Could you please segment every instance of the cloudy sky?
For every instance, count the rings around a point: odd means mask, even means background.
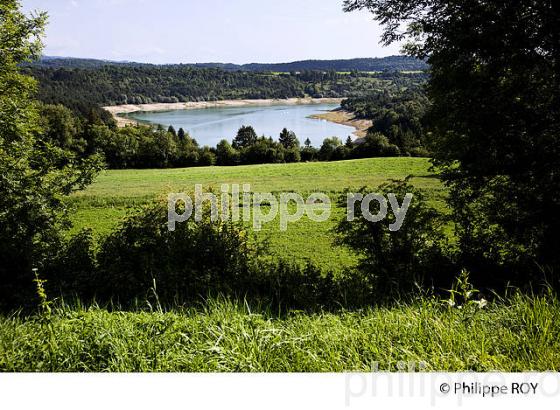
[[[341,0],[47,0],[21,0],[25,11],[42,10],[49,13],[45,55],[66,56],[158,63],[227,62],[239,63],[260,62],[284,62],[306,59],[323,59],[385,56],[398,54],[400,46],[382,47],[379,43],[381,29],[367,12],[343,13]]]

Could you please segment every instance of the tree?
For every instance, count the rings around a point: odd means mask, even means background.
[[[305,142],[304,143],[305,147],[307,148],[311,147],[311,142],[309,138],[306,138]]]
[[[257,138],[257,141],[251,146],[243,151],[242,156],[244,163],[252,164],[273,163],[280,163],[285,161],[284,154],[285,150],[282,145],[276,142],[271,138],[263,137]]]
[[[224,165],[228,166],[237,164],[239,160],[239,153],[231,145],[227,140],[223,140],[218,143],[216,150],[216,157],[218,165]]]
[[[139,131],[139,127],[127,127],[118,129],[115,133],[106,126],[102,125],[94,125],[88,128],[88,133],[91,144],[103,153],[108,167],[118,169],[136,166],[140,165],[139,157],[140,152],[139,148],[140,142]]]
[[[337,148],[343,145],[341,140],[336,137],[331,137],[325,139],[320,149],[319,154],[319,159],[325,161],[329,161],[332,159],[335,152]]]
[[[82,132],[81,125],[78,119],[71,110],[61,105],[39,105],[40,115],[40,125],[43,131],[44,140],[64,149],[69,149],[81,155],[86,149],[87,143],[81,134]]]
[[[397,146],[390,143],[387,137],[380,133],[376,132],[370,131],[363,139],[361,144],[354,149],[354,154],[358,157],[366,158],[375,157],[400,156],[400,151]]]
[[[345,144],[346,148],[353,149],[354,145],[354,144],[353,140],[351,136],[348,136],[348,137]]]
[[[290,149],[294,148],[299,147],[300,144],[295,133],[293,131],[289,131],[285,128],[284,128],[281,133],[279,139],[280,144],[282,144],[286,149]]]
[[[237,149],[242,148],[247,148],[256,143],[258,137],[253,127],[251,126],[242,126],[238,131],[237,135],[233,142],[233,147]]]
[[[209,147],[205,146],[200,150],[199,164],[203,166],[212,166],[216,164],[216,154]]]
[[[135,127],[139,137],[138,156],[139,161],[138,165],[143,168],[163,168],[170,167],[177,159],[179,155],[179,150],[177,146],[176,140],[171,133],[161,130],[152,131],[149,127],[142,127]]]
[[[179,128],[177,135],[179,139],[180,140],[186,139],[185,138],[186,134],[183,128]]]
[[[295,147],[284,151],[284,161],[287,163],[300,162],[302,157],[300,149],[297,147]]]
[[[168,132],[172,134],[173,136],[177,137],[177,133],[175,129],[171,124],[168,128]]]
[[[431,67],[428,94],[433,105],[429,114],[435,154],[435,162],[444,181],[451,189],[450,202],[458,229],[461,263],[475,273],[473,277],[488,284],[510,280],[526,284],[531,274],[541,270],[557,272],[560,265],[560,198],[557,191],[560,184],[560,24],[560,7],[552,0],[486,1],[433,0],[420,2],[397,0],[345,0],[345,10],[368,9],[386,27],[382,39],[386,44],[407,39],[408,54],[427,60]]]
[[[61,230],[68,226],[68,220],[65,216],[64,197],[90,183],[100,165],[98,158],[91,158],[84,161],[77,161],[73,154],[43,139],[38,115],[37,104],[31,99],[36,89],[36,83],[32,78],[21,73],[20,65],[40,55],[42,45],[40,40],[46,20],[45,13],[26,17],[19,9],[19,3],[15,0],[3,0],[0,4],[0,42],[2,50],[0,54],[0,171],[0,280],[0,305],[12,305],[22,301],[31,302],[33,283],[33,268],[41,268],[48,256],[56,251],[61,241]]]

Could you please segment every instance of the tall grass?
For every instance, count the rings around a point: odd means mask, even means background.
[[[423,297],[409,303],[354,312],[316,313],[293,312],[281,317],[270,309],[222,299],[213,299],[200,308],[163,312],[158,309],[152,312],[113,312],[97,307],[55,308],[47,319],[42,315],[27,317],[18,314],[0,317],[0,370],[7,371],[222,372],[313,372],[368,371],[377,365],[380,370],[397,371],[400,362],[422,363],[427,371],[530,371],[560,370],[560,304],[555,296],[530,296],[516,294],[506,299],[493,302],[482,308],[470,306],[454,307],[433,298]]]

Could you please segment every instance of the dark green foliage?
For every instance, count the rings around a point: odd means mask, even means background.
[[[304,97],[302,87],[297,78],[264,74],[253,74],[228,72],[217,69],[200,69],[183,66],[113,66],[109,65],[93,69],[32,67],[28,69],[40,83],[39,98],[46,103],[62,103],[67,106],[74,106],[83,102],[100,105],[129,104],[137,104],[158,102],[169,103],[188,101],[212,101],[224,99],[250,99]]]
[[[293,148],[285,150],[284,155],[284,160],[286,163],[299,162],[300,162],[302,157],[301,154],[301,150],[297,147],[293,147]]]
[[[165,66],[141,65],[105,65],[97,67],[87,68],[30,66],[25,69],[39,81],[40,87],[38,96],[41,101],[50,104],[62,104],[85,116],[95,107],[121,104],[166,103],[197,101],[214,101],[228,99],[273,99],[298,98],[307,96],[343,98],[353,96],[364,96],[392,85],[398,90],[413,83],[425,80],[426,74],[407,74],[394,71],[380,73],[360,72],[344,73],[306,70],[287,74],[275,74],[268,72],[230,72],[219,69],[201,68],[193,68],[185,65]]]
[[[19,11],[19,3],[13,0],[7,0],[0,3],[0,109],[0,307],[9,306],[15,303],[32,303],[35,288],[33,269],[41,267],[57,249],[62,240],[62,232],[69,225],[63,198],[89,184],[102,165],[98,157],[91,157],[80,160],[67,148],[82,149],[82,144],[74,144],[77,125],[65,109],[58,107],[53,107],[61,121],[45,122],[46,131],[41,130],[40,112],[32,97],[35,91],[35,80],[20,73],[20,65],[37,56],[41,49],[41,37],[46,16],[42,14],[28,18]]]
[[[168,231],[166,206],[157,203],[126,219],[120,227],[102,242],[98,257],[99,269],[97,274],[98,280],[97,286],[98,296],[104,299],[116,297],[125,304],[137,297],[145,297],[153,287],[157,285],[157,293],[161,300],[172,301],[175,297],[188,301],[212,291],[229,293],[241,287],[240,283],[250,270],[253,259],[254,250],[247,234],[241,227],[230,223],[213,223],[207,215],[202,222],[189,221],[178,225],[174,232]]]
[[[387,137],[380,133],[370,131],[360,142],[354,149],[353,152],[354,157],[359,158],[384,157],[399,156],[401,152],[398,146],[390,143]]]
[[[558,193],[560,181],[560,81],[558,57],[560,53],[560,11],[556,2],[529,0],[471,1],[436,0],[425,2],[408,2],[400,0],[346,0],[347,9],[367,8],[385,25],[384,42],[409,40],[408,50],[411,55],[427,59],[432,69],[428,90],[432,105],[429,116],[433,128],[435,163],[444,180],[451,188],[450,203],[457,226],[462,257],[461,264],[469,268],[475,278],[491,283],[511,281],[526,282],[545,273],[549,281],[560,268],[560,197]]]
[[[413,197],[402,226],[397,232],[392,232],[388,226],[395,222],[394,212],[388,212],[387,218],[380,222],[370,222],[363,217],[359,204],[356,204],[355,214],[356,218],[352,221],[345,219],[339,224],[337,231],[339,243],[358,251],[361,257],[358,267],[358,273],[367,286],[366,294],[370,292],[378,297],[391,297],[412,291],[423,286],[441,288],[449,287],[456,274],[448,256],[449,252],[444,227],[447,220],[442,214],[427,205],[423,194],[405,180],[383,185],[376,189],[363,188],[358,192],[364,195],[374,192],[385,196],[394,193],[401,205],[409,192]],[[378,206],[370,209],[374,215],[379,211],[379,203],[372,201]],[[346,204],[347,196],[343,195],[340,202]]]
[[[305,162],[316,161],[319,159],[319,150],[309,145],[302,148],[300,152],[301,161]]]
[[[211,166],[216,165],[217,158],[216,157],[214,150],[206,146],[204,146],[200,151],[199,159],[198,164],[202,166]]]
[[[338,158],[337,149],[344,146],[343,145],[339,138],[335,137],[326,138],[323,143],[320,149],[318,154],[318,158],[323,161],[327,161],[341,159],[345,158]]]
[[[279,143],[285,148],[289,150],[295,148],[299,147],[300,144],[295,133],[292,131],[288,131],[285,127],[280,134],[279,139]]]
[[[255,144],[258,138],[256,132],[252,126],[242,126],[239,130],[233,142],[233,147],[237,149],[242,148],[247,148]]]
[[[398,147],[398,151],[388,155],[397,155],[401,153],[407,155],[428,156],[428,143],[425,130],[426,112],[430,105],[421,84],[414,84],[411,88],[407,88],[406,92],[386,90],[382,93],[377,93],[364,97],[347,99],[341,103],[343,108],[354,113],[359,118],[372,120],[373,125],[369,132],[382,134],[387,139],[387,143],[380,145],[390,145]],[[367,150],[362,152],[360,156],[366,155]],[[366,156],[376,155],[371,153]]]
[[[242,162],[246,164],[282,163],[286,161],[284,155],[286,150],[281,144],[276,142],[269,138],[263,136],[257,139],[252,145],[241,151]]]
[[[217,164],[224,166],[229,166],[238,164],[240,160],[239,153],[227,140],[222,140],[217,146],[216,150]]]
[[[84,300],[92,300],[95,296],[97,291],[93,285],[95,284],[96,260],[97,249],[93,233],[90,229],[85,229],[64,242],[53,258],[47,263],[41,274],[50,279],[57,278],[54,280],[47,280],[47,286],[50,294],[74,297],[79,294]]]
[[[61,105],[40,105],[40,121],[44,140],[61,148],[70,150],[82,155],[87,147],[87,142],[84,138],[82,130],[82,123],[71,110]]]

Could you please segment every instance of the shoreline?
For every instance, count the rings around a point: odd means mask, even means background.
[[[257,106],[289,105],[320,104],[334,103],[340,104],[343,98],[290,98],[288,99],[259,99],[253,100],[249,99],[237,100],[224,100],[212,102],[191,102],[169,103],[131,104],[101,107],[111,113],[119,127],[138,124],[135,120],[121,116],[124,114],[130,114],[136,112],[158,112],[176,110],[234,107]]]
[[[136,125],[141,123],[131,118],[124,117],[123,115],[139,112],[160,112],[176,110],[185,110],[215,108],[258,106],[289,105],[300,105],[327,104],[331,103],[340,104],[344,98],[290,98],[288,99],[260,99],[224,100],[209,102],[154,103],[146,104],[131,104],[102,107],[106,110],[111,113],[116,122],[118,127],[124,127],[128,125]],[[349,126],[355,129],[353,135],[358,138],[362,138],[366,136],[368,130],[374,123],[370,120],[356,119],[353,113],[339,108],[332,111],[309,116],[310,119],[323,120],[338,124]]]
[[[354,113],[341,109],[338,109],[324,113],[311,115],[309,118],[324,120],[335,123],[352,127],[357,130],[352,134],[359,138],[364,138],[367,134],[368,129],[373,126],[373,121],[369,120],[359,119],[355,118]]]

